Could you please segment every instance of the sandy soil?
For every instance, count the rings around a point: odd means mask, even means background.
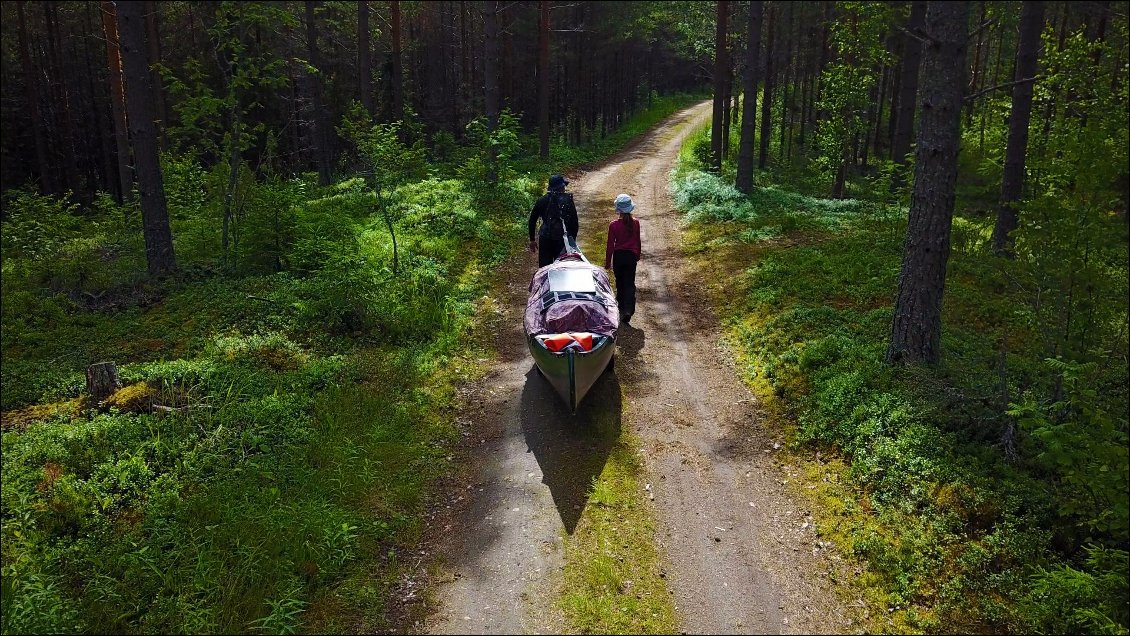
[[[620,432],[630,430],[639,438],[660,530],[656,539],[665,558],[667,575],[685,633],[834,633],[851,630],[847,612],[824,579],[835,558],[817,536],[803,503],[788,492],[787,478],[774,463],[775,434],[761,425],[753,396],[737,377],[727,352],[719,345],[719,324],[680,249],[679,217],[666,190],[668,177],[684,137],[710,114],[709,102],[681,111],[597,170],[569,176],[581,216],[581,244],[597,260],[608,224],[615,217],[611,201],[621,191],[632,195],[641,224],[644,254],[637,271],[638,307],[631,326],[620,330],[615,371],[604,375],[573,417],[534,369],[520,326],[528,282],[536,266],[536,257],[524,254],[499,272],[508,283],[495,319],[487,326],[502,353],[482,380],[465,389],[461,416],[471,474],[454,486],[435,514],[428,539],[434,547],[429,587],[438,607],[417,629],[431,633],[556,633],[567,629],[553,605],[561,580],[563,535],[571,534],[584,510],[592,477],[599,474]]]

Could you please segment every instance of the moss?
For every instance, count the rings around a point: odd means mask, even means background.
[[[78,398],[64,401],[33,405],[23,408],[3,412],[0,416],[0,429],[7,431],[15,429],[22,430],[34,423],[44,421],[58,417],[74,417],[81,409],[81,402]]]
[[[105,399],[102,403],[105,408],[113,407],[123,412],[134,413],[142,413],[151,411],[158,394],[156,390],[147,383],[143,381],[123,387]]]

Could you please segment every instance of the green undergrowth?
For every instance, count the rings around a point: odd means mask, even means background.
[[[613,446],[603,471],[594,478],[584,513],[573,535],[565,538],[565,564],[563,593],[559,602],[570,625],[581,634],[655,634],[674,633],[678,626],[673,603],[655,542],[654,511],[649,508],[646,491],[640,480],[641,471],[637,439],[625,433]]]
[[[749,197],[700,169],[703,132],[687,142],[671,190],[688,226],[685,248],[702,269],[741,372],[777,424],[789,434],[792,458],[813,488],[800,491],[814,500],[820,532],[866,566],[853,584],[871,601],[873,630],[905,632],[1127,633],[1127,448],[1126,235],[1115,215],[1044,200],[1042,222],[1019,232],[1017,260],[993,258],[987,248],[993,220],[958,210],[943,309],[944,360],[937,368],[891,367],[883,364],[906,230],[906,208],[880,200],[826,200],[803,195],[759,172],[760,184]],[[1089,240],[1094,250],[1077,262],[1064,245]]]
[[[138,208],[102,197],[90,208],[21,191],[5,195],[2,240],[2,564],[2,632],[225,633],[359,632],[397,629],[405,610],[389,603],[407,554],[420,539],[423,515],[437,478],[453,471],[455,387],[480,372],[474,361],[484,353],[468,334],[483,320],[481,302],[497,266],[523,246],[525,218],[547,175],[570,165],[527,162],[528,174],[507,163],[497,187],[477,179],[485,147],[469,149],[459,172],[430,169],[418,144],[405,146],[385,128],[375,128],[371,143],[405,160],[400,180],[377,201],[368,174],[319,187],[314,176],[253,175],[245,165],[226,250],[221,237],[228,172],[223,164],[209,170],[189,157],[164,157],[164,172],[180,272],[159,281],[146,278]],[[124,387],[102,403],[84,395],[87,364],[115,361]],[[537,142],[503,128],[515,156],[529,156]],[[639,121],[653,121],[692,100],[662,100]],[[608,142],[576,155],[594,161],[615,150]]]

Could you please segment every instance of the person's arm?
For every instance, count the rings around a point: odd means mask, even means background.
[[[535,232],[538,218],[542,216],[544,198],[540,198],[535,202],[528,221],[528,231],[529,241],[526,249],[532,253],[537,250],[537,243],[535,240]]]
[[[528,231],[529,241],[533,243],[535,236],[535,232],[538,218],[541,216],[541,209],[542,199],[539,198],[535,203],[530,214],[528,222]]]
[[[614,235],[614,231],[613,227],[615,222],[609,224],[606,246],[604,268],[609,269],[611,265],[611,260],[615,245]]]
[[[568,199],[566,213],[566,228],[570,236],[576,238],[579,230],[579,223],[578,214],[573,196],[571,194]]]
[[[637,240],[638,249],[637,252],[637,261],[642,258],[642,236],[639,219],[633,219],[634,222]]]

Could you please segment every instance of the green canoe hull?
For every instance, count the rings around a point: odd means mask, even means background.
[[[527,336],[528,345],[535,364],[545,378],[568,406],[571,412],[575,413],[579,404],[608,366],[613,357],[615,349],[615,339],[610,337],[604,337],[592,350],[585,352],[570,349],[559,352],[553,352],[549,350],[533,336]]]

